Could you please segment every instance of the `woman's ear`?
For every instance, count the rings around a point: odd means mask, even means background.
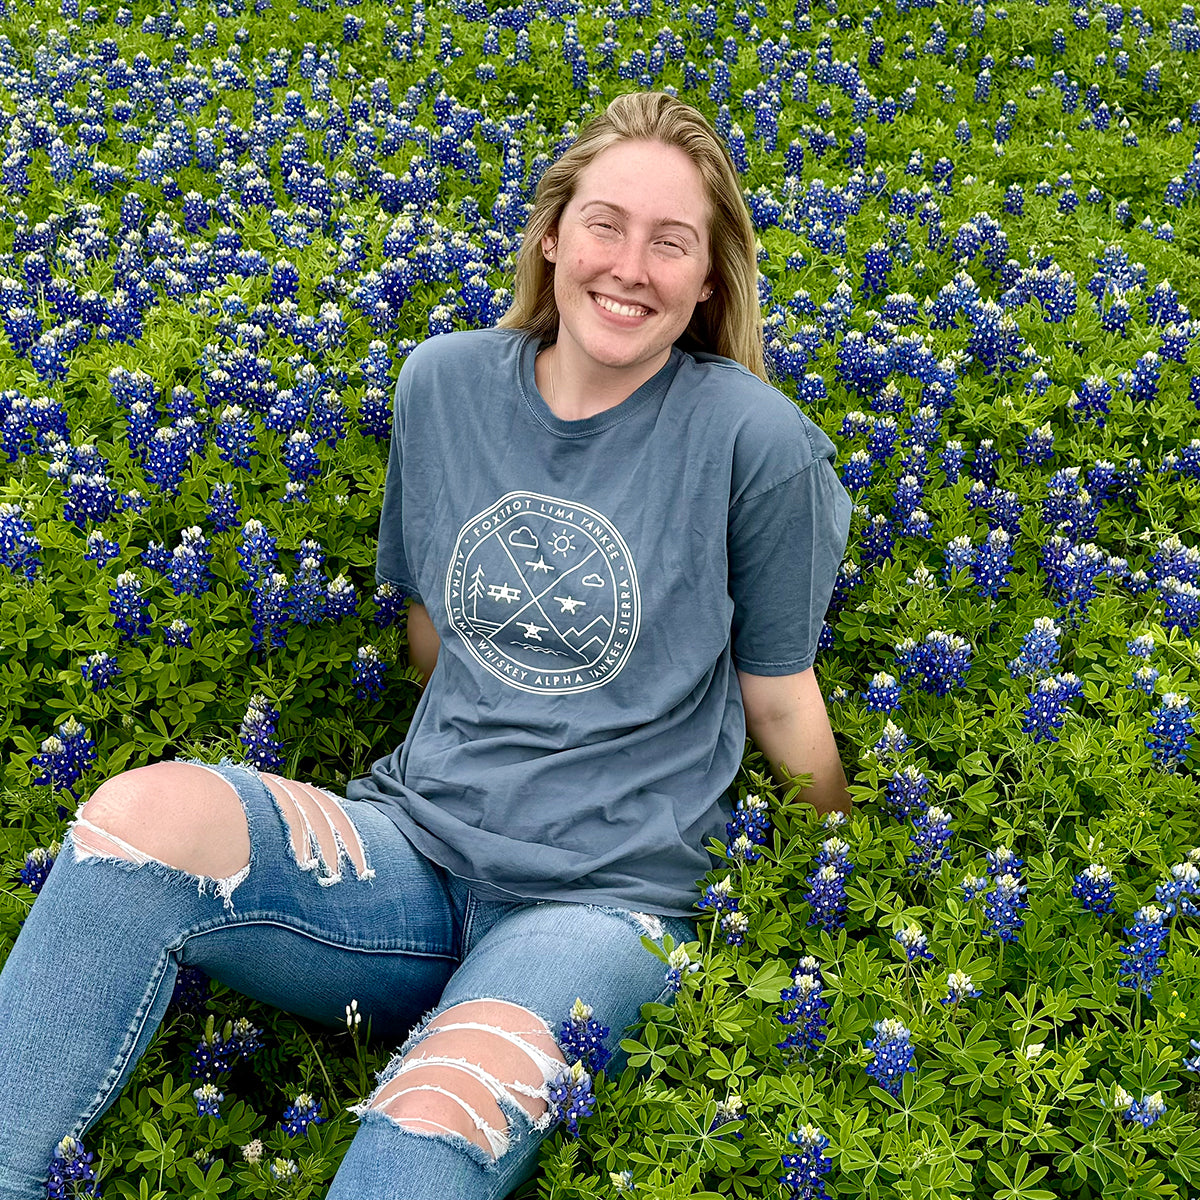
[[[703,284],[699,294],[699,301],[704,302],[710,299],[715,289],[710,279]]]
[[[544,258],[551,263],[556,263],[557,247],[557,233],[547,233],[542,237],[541,244]]]

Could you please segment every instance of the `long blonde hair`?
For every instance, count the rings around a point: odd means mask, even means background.
[[[713,293],[708,302],[697,304],[689,326],[679,340],[682,348],[706,351],[734,359],[765,380],[762,318],[758,295],[755,231],[742,196],[740,181],[727,149],[705,117],[696,109],[663,91],[621,94],[587,124],[564,154],[546,171],[538,185],[516,265],[513,303],[497,325],[526,331],[549,343],[557,339],[559,315],[555,302],[553,266],[543,257],[542,238],[556,229],[562,213],[573,196],[580,172],[605,150],[623,141],[659,142],[682,149],[696,165],[704,182],[712,208],[710,236]]]

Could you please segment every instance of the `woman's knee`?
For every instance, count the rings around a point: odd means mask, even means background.
[[[84,806],[70,833],[78,851],[140,862],[151,860],[201,876],[223,880],[245,869],[250,859],[249,833],[241,802],[232,785],[204,767],[178,762],[162,762],[124,772],[106,780]]]

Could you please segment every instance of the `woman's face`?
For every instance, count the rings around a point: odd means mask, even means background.
[[[556,363],[558,370],[594,377],[618,372],[633,390],[664,365],[674,342],[687,329],[696,304],[711,295],[710,231],[712,208],[701,174],[685,151],[658,142],[626,141],[605,149],[579,175],[574,196],[564,209],[556,229],[542,239],[543,254],[555,264],[554,293],[560,319]]]

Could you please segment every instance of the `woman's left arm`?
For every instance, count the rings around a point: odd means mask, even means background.
[[[748,734],[767,759],[777,780],[785,784],[793,774],[811,774],[812,786],[800,795],[821,813],[832,811],[850,812],[851,800],[844,772],[814,668],[799,673],[780,676],[761,676],[738,671]]]

